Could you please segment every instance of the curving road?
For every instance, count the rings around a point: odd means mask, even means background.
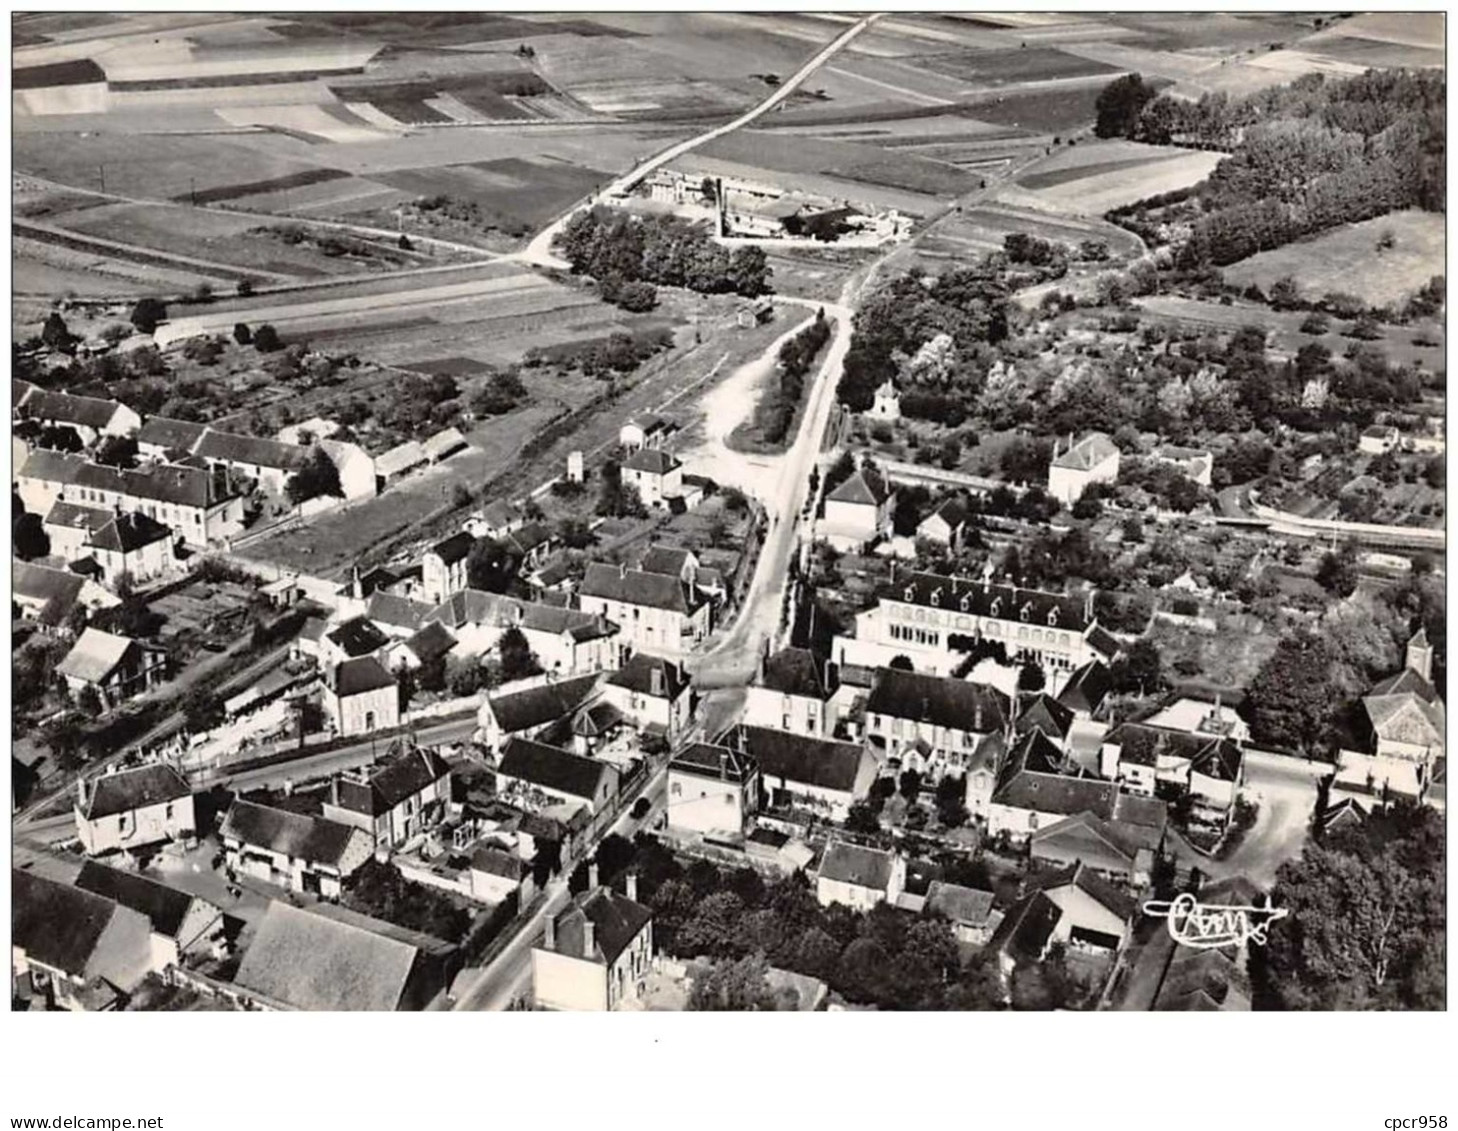
[[[608,197],[625,193],[655,170],[700,146],[748,125],[783,102],[812,74],[884,14],[876,13],[859,20],[823,48],[764,100],[743,114],[727,123],[664,149],[613,181],[600,192],[602,196]],[[566,269],[570,266],[550,250],[556,238],[574,216],[592,204],[596,197],[589,197],[572,208],[535,236],[525,249],[504,258],[557,269]]]

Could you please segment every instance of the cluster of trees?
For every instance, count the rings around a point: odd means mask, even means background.
[[[616,331],[606,337],[571,346],[542,349],[534,347],[524,353],[522,364],[529,369],[552,364],[564,372],[577,369],[589,377],[610,377],[615,374],[629,374],[645,361],[673,345],[672,333],[667,328],[635,333]]]
[[[641,290],[623,290],[628,284],[639,283],[684,287],[702,293],[735,293],[751,298],[768,292],[770,271],[764,251],[756,247],[740,247],[731,252],[714,242],[706,228],[667,216],[639,218],[598,208],[578,213],[563,229],[557,244],[575,273],[589,275],[605,286],[604,297],[614,294],[620,302],[629,296],[641,302]]]
[[[323,449],[316,446],[311,451],[305,464],[287,480],[285,487],[290,502],[297,506],[308,500],[323,496],[343,498],[343,491],[336,466]]]
[[[511,412],[527,399],[528,393],[517,368],[513,366],[502,369],[495,369],[488,374],[478,390],[473,395],[468,403],[471,410],[477,417],[501,415]]]
[[[595,509],[596,514],[603,517],[644,517],[648,512],[636,487],[622,482],[621,465],[615,460],[610,459],[605,461],[601,470],[602,484]]]
[[[686,867],[654,842],[641,838],[638,845],[604,843],[597,856],[606,876],[632,863],[639,875],[640,898],[652,906],[657,949],[682,959],[704,958],[732,964],[747,958],[823,980],[849,1000],[890,1009],[997,1009],[1004,1003],[1000,980],[994,962],[978,960],[964,967],[948,922],[938,918],[920,918],[883,906],[867,913],[820,905],[802,875],[769,882],[750,869],[726,872],[702,860]],[[700,996],[701,1007],[764,1007],[765,998],[752,978],[713,978]]]
[[[1445,77],[1441,72],[1387,70],[1336,80],[1317,74],[1240,99],[1217,93],[1192,102],[1155,96],[1136,74],[1115,80],[1099,96],[1099,136],[1121,136],[1161,144],[1177,143],[1232,151],[1203,185],[1182,204],[1177,214],[1192,226],[1182,252],[1183,263],[1224,265],[1338,225],[1368,219],[1405,206],[1440,211],[1445,207]]]
[[[810,324],[783,344],[778,356],[778,384],[772,394],[764,397],[756,411],[756,425],[763,441],[772,445],[781,444],[785,439],[803,395],[805,378],[814,362],[830,338],[831,329],[822,308]]]
[[[1267,945],[1252,952],[1252,973],[1259,1006],[1302,1010],[1387,1009],[1445,1009],[1446,894],[1444,885],[1445,833],[1442,816],[1431,808],[1402,805],[1376,812],[1359,825],[1345,827],[1305,847],[1301,857],[1280,867],[1271,902],[1288,913],[1272,925]]]
[[[405,879],[394,865],[371,858],[354,873],[347,882],[344,901],[352,910],[448,941],[460,941],[470,927],[471,915],[453,903],[446,895]]]
[[[458,423],[462,413],[461,389],[455,378],[449,374],[439,373],[426,376],[407,374],[385,386],[368,411],[380,426],[404,438],[415,438]]]

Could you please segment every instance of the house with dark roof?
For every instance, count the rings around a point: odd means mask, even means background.
[[[307,465],[310,457],[310,449],[265,438],[224,432],[208,427],[190,453],[205,460],[209,469],[225,468],[228,472],[252,480],[259,489],[271,495],[281,497],[285,495],[288,480]]]
[[[73,395],[65,392],[42,389],[32,384],[12,407],[14,417],[53,427],[69,427],[77,433],[88,448],[94,445],[103,435],[122,437],[135,435],[141,427],[141,417],[133,410],[116,400]]]
[[[55,630],[66,624],[73,610],[79,607],[89,611],[115,607],[121,600],[90,579],[69,571],[12,559],[12,600],[23,618],[37,622],[45,629]]]
[[[1037,732],[1024,738],[1009,754],[987,806],[987,831],[990,836],[1006,835],[1017,841],[1024,841],[1039,829],[1086,810],[1106,819],[1112,817],[1119,792],[1118,783],[1075,773],[1061,772],[1041,760],[1037,751],[1045,746],[1061,759],[1062,754]],[[1028,757],[1023,757],[1019,747],[1025,747]]]
[[[955,938],[960,942],[979,947],[986,944],[1002,919],[1002,912],[994,907],[994,893],[934,879],[929,886],[922,914],[940,916],[949,921]]]
[[[882,670],[865,706],[866,736],[886,750],[890,763],[897,769],[914,769],[925,776],[939,779],[946,771],[959,775],[966,771],[968,759],[987,736],[1008,730],[1012,708],[1008,697],[995,688],[952,677],[939,677],[896,669]]]
[[[468,587],[467,566],[469,556],[475,545],[475,539],[468,533],[461,531],[431,546],[422,557],[422,599],[434,605],[442,603],[455,593],[463,591]]]
[[[466,523],[466,529],[476,537],[486,537],[499,540],[518,529],[525,523],[526,519],[520,508],[510,502],[503,500],[495,500],[473,515]]]
[[[1093,593],[1083,597],[994,583],[989,572],[981,579],[893,569],[890,579],[878,588],[874,605],[856,615],[853,635],[836,635],[832,652],[839,663],[887,668],[898,655],[907,658],[918,672],[950,676],[978,641],[1002,644],[1011,662],[1035,661],[1048,673],[1060,676],[1098,658],[1108,662],[1122,647],[1098,625],[1093,612]]]
[[[1213,463],[1213,456],[1210,450],[1168,444],[1157,447],[1149,456],[1153,462],[1172,467],[1185,477],[1202,487],[1208,488],[1212,485]]]
[[[683,465],[675,456],[663,449],[649,446],[641,448],[626,458],[620,467],[623,485],[636,489],[643,504],[655,509],[667,508],[671,500],[683,497]]]
[[[389,668],[394,671],[404,667],[414,670],[427,664],[443,663],[445,659],[457,646],[457,639],[441,622],[433,621],[385,652]]]
[[[594,865],[589,890],[575,897],[565,909],[547,917],[543,942],[532,950],[533,998],[540,1009],[575,1011],[612,1011],[632,1005],[636,1000],[653,960],[652,911],[637,901],[636,876],[629,875],[625,896],[596,883]]]
[[[607,671],[617,666],[621,658],[621,650],[618,644],[619,627],[600,613],[542,602],[522,602],[517,625],[543,669],[561,678]]]
[[[960,549],[969,514],[965,498],[954,496],[943,501],[916,527],[916,537],[950,549],[954,552]]]
[[[208,426],[202,423],[150,415],[141,426],[136,435],[139,455],[147,459],[170,459],[192,454]]]
[[[1093,483],[1115,483],[1119,471],[1121,452],[1108,435],[1095,431],[1088,434],[1074,444],[1071,439],[1068,447],[1062,451],[1056,441],[1048,472],[1048,494],[1070,508]]]
[[[538,811],[562,804],[584,808],[594,814],[610,804],[617,795],[620,775],[616,767],[607,762],[573,753],[529,739],[514,737],[507,740],[495,770],[497,795],[523,809]]]
[[[758,810],[760,795],[760,771],[752,757],[730,747],[706,743],[693,743],[678,752],[669,763],[667,781],[667,826],[673,832],[737,837],[743,833],[747,821]]]
[[[366,734],[400,726],[400,693],[398,679],[372,654],[325,666],[322,682],[322,705],[325,717],[335,734],[341,737]]]
[[[1082,812],[1033,831],[1030,840],[1030,853],[1033,860],[1056,867],[1065,867],[1082,864],[1112,882],[1131,888],[1141,888],[1149,882],[1158,845],[1150,846],[1138,827],[1127,827],[1114,819],[1106,820],[1090,812]]]
[[[176,573],[179,567],[174,545],[176,538],[171,528],[140,512],[119,512],[114,514],[89,536],[82,552],[93,559],[100,569],[100,578],[104,584],[113,589],[117,588],[124,575],[134,583],[141,584]]]
[[[816,524],[816,536],[842,552],[858,553],[869,543],[890,535],[892,530],[891,517],[895,508],[896,496],[879,470],[868,464],[859,468],[847,479],[825,495],[824,515]]]
[[[223,912],[218,906],[198,896],[184,892],[141,874],[109,867],[96,861],[87,861],[75,879],[76,888],[111,900],[146,917],[150,925],[154,968],[180,965],[185,955],[221,955],[226,947]]]
[[[520,560],[519,570],[529,571],[548,557],[558,542],[551,527],[540,521],[530,521],[506,536],[503,541],[508,550]]]
[[[128,996],[154,968],[150,924],[145,916],[109,898],[17,868],[12,868],[11,903],[12,994],[22,999],[41,998],[53,1007],[77,1011],[120,1009]]]
[[[881,903],[895,904],[906,885],[906,859],[895,852],[870,848],[844,841],[833,841],[826,847],[816,875],[816,895],[818,902],[827,907],[838,903],[853,910],[867,911]]]
[[[329,799],[323,804],[324,817],[365,831],[376,848],[396,848],[439,822],[451,797],[451,772],[446,760],[429,748],[406,745],[373,766],[336,775],[331,783]]]
[[[620,429],[619,443],[628,453],[634,453],[646,447],[660,447],[675,428],[673,423],[662,416],[651,414],[640,414],[623,424]]]
[[[1056,697],[1058,702],[1072,711],[1076,718],[1087,721],[1099,718],[1105,700],[1112,687],[1112,677],[1109,669],[1102,661],[1095,659],[1088,662],[1071,673]]]
[[[1244,780],[1244,752],[1239,743],[1221,734],[1195,733],[1141,723],[1122,723],[1104,736],[1101,754],[1101,774],[1118,780],[1126,791],[1152,797],[1160,786],[1188,793],[1194,802],[1194,816],[1222,824],[1231,812]]]
[[[165,680],[168,667],[167,651],[127,637],[87,627],[55,669],[74,696],[89,688],[96,692],[103,706],[113,706],[144,693]]]
[[[312,893],[328,899],[338,899],[343,881],[373,856],[374,844],[369,834],[356,827],[325,818],[298,813],[238,798],[232,803],[219,829],[228,867],[236,873],[295,891]]]
[[[429,623],[436,606],[380,588],[369,593],[362,617],[384,636],[399,639],[411,637]]]
[[[424,1009],[443,994],[461,965],[459,950],[451,943],[325,903],[304,909],[274,900],[269,905],[232,982],[254,1005],[273,1010],[334,1011],[407,1011]]]
[[[1032,879],[1029,892],[1011,906],[988,945],[998,956],[1006,974],[1018,963],[1040,961],[1054,944],[1062,944],[1070,954],[1104,967],[1111,963],[1127,940],[1137,907],[1135,900],[1082,864]]]
[[[651,545],[643,555],[637,567],[643,572],[673,577],[677,577],[688,585],[694,585],[700,565],[699,557],[690,549],[684,547],[661,545]]]
[[[641,731],[663,738],[671,745],[676,745],[692,724],[694,697],[689,676],[680,666],[663,657],[640,651],[635,653],[620,669],[607,677],[602,686],[603,698],[614,705]]]
[[[673,657],[689,652],[708,635],[712,627],[712,604],[701,592],[678,577],[650,573],[604,563],[592,563],[588,567],[579,590],[579,602],[583,611],[601,615],[619,626],[621,643],[628,647]]]
[[[746,723],[812,736],[832,735],[851,696],[849,687],[842,695],[838,667],[807,648],[787,647],[765,658],[759,676],[747,690],[743,716]]]
[[[543,736],[567,726],[574,715],[595,700],[600,694],[601,677],[595,673],[566,679],[545,679],[530,686],[487,694],[482,700],[478,713],[477,741],[491,751],[500,750],[510,737],[534,738]]]
[[[719,741],[753,758],[762,774],[764,803],[774,807],[801,809],[835,821],[844,821],[853,802],[866,796],[881,767],[872,753],[860,744],[794,734],[771,728],[740,724]]]
[[[98,856],[115,852],[132,852],[170,841],[191,839],[197,831],[193,794],[186,780],[170,765],[158,763],[133,769],[113,771],[89,780],[84,777],[77,780],[77,797],[74,807],[77,835],[87,856]]]
[[[1174,945],[1153,1005],[1154,1011],[1246,1012],[1252,1008],[1251,985],[1242,964],[1222,949],[1196,950]]]
[[[391,639],[370,620],[362,615],[341,622],[328,630],[323,641],[323,655],[326,660],[341,661],[374,655],[388,646]]]
[[[1035,890],[1017,900],[1009,907],[988,941],[987,948],[997,959],[1004,976],[1010,975],[1017,965],[1042,961],[1055,941],[1055,932],[1062,918],[1062,910],[1043,892]]]

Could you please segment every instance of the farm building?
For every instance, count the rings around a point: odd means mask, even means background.
[[[165,679],[168,661],[166,651],[150,647],[130,638],[87,627],[56,669],[74,695],[89,687],[97,692],[103,704],[112,705],[144,693]]]

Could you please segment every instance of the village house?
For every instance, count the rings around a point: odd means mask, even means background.
[[[533,994],[537,1007],[551,1010],[614,1011],[637,999],[653,960],[652,911],[637,901],[637,876],[628,874],[626,895],[620,895],[596,883],[596,865],[592,866],[588,890],[574,898],[567,908],[547,918],[543,943],[532,950]]]
[[[179,890],[146,876],[109,867],[96,861],[87,861],[74,881],[77,888],[113,901],[146,917],[151,931],[152,968],[159,971],[182,963],[184,956],[220,957],[226,948],[224,919],[221,908],[205,899]]]
[[[1066,867],[1081,863],[1110,881],[1134,889],[1142,888],[1150,882],[1155,857],[1163,845],[1164,826],[1135,826],[1104,820],[1090,812],[1082,812],[1039,829],[1030,836],[1030,855],[1033,860],[1057,867]]]
[[[619,442],[625,452],[634,453],[646,448],[660,448],[674,429],[672,423],[663,417],[651,414],[644,414],[629,420],[620,427]]]
[[[229,869],[241,875],[296,891],[336,900],[341,894],[343,881],[373,856],[374,846],[371,836],[361,829],[335,821],[238,799],[228,809],[219,832]]]
[[[436,605],[392,593],[382,589],[377,589],[369,595],[362,617],[385,636],[397,639],[409,639],[431,622]],[[384,646],[371,636],[362,646],[366,649],[357,654],[369,654]],[[340,659],[352,658],[347,651],[341,650]]]
[[[639,649],[676,658],[690,651],[707,637],[712,627],[712,604],[694,587],[677,578],[601,563],[591,563],[578,593],[582,611],[602,615],[619,626],[619,642],[626,649]]]
[[[895,904],[906,886],[906,861],[898,853],[870,848],[843,841],[833,841],[826,848],[816,876],[816,898],[821,905],[829,907],[837,903],[856,911],[867,911],[881,903]]]
[[[89,688],[95,691],[104,707],[114,706],[144,693],[166,679],[169,659],[165,650],[143,644],[130,638],[87,626],[55,670],[74,696]]]
[[[743,717],[747,724],[780,729],[797,734],[831,736],[834,732],[851,689],[842,694],[838,668],[808,649],[788,646],[765,659],[759,678],[747,689]]]
[[[341,773],[332,779],[329,798],[323,805],[323,817],[364,830],[376,848],[396,848],[440,820],[451,797],[451,769],[444,759],[428,748],[406,746],[374,767]]]
[[[400,699],[398,679],[373,656],[369,655],[325,667],[322,683],[322,705],[326,719],[336,735],[344,737],[397,727],[400,722]]]
[[[538,662],[546,671],[563,678],[609,670],[619,663],[618,627],[601,614],[544,603],[521,604],[520,620],[515,626],[521,631]]]
[[[1048,495],[1070,508],[1091,485],[1096,483],[1111,484],[1117,480],[1120,463],[1120,451],[1110,438],[1102,432],[1091,432],[1074,444],[1070,436],[1069,447],[1061,452],[1056,440],[1048,472]]]
[[[669,764],[667,782],[667,825],[672,832],[716,836],[740,836],[759,805],[760,777],[758,766],[751,757],[728,747],[695,742],[678,753]]]
[[[620,774],[614,766],[604,761],[579,755],[533,740],[514,737],[506,742],[496,767],[497,795],[522,808],[535,811],[561,804],[583,807],[592,815],[609,806],[618,793]]]
[[[1001,912],[994,909],[994,893],[934,879],[929,886],[923,910],[928,915],[939,915],[949,921],[954,936],[958,942],[974,947],[985,945],[1001,920]]]
[[[966,501],[960,497],[954,497],[944,501],[926,518],[919,523],[916,529],[916,536],[955,552],[960,550],[969,515]]]
[[[409,440],[383,453],[374,459],[374,465],[377,493],[385,491],[389,487],[399,482],[418,469],[427,465],[429,459],[422,445],[417,441]]]
[[[870,543],[891,534],[891,521],[896,499],[895,493],[888,487],[884,478],[874,467],[863,466],[824,497],[824,516],[817,524],[817,536],[841,552],[860,552]]]
[[[448,427],[428,437],[422,444],[422,449],[428,461],[432,464],[436,464],[466,449],[469,445],[464,435],[456,427]]]
[[[136,585],[175,573],[179,567],[174,548],[175,537],[170,528],[138,512],[122,512],[61,501],[56,502],[44,518],[43,527],[50,541],[51,554],[71,563],[82,563],[89,558],[96,568],[90,571],[109,587],[115,589],[124,574]]]
[[[470,897],[476,901],[495,905],[516,894],[521,907],[529,903],[535,890],[530,864],[515,853],[489,844],[480,844],[472,851],[469,862]]]
[[[433,605],[439,605],[456,593],[468,588],[467,571],[468,558],[476,542],[469,533],[459,532],[427,549],[422,559],[422,600]]]
[[[525,688],[485,695],[478,710],[478,728],[475,740],[491,752],[499,751],[511,737],[538,738],[547,736],[549,731],[561,731],[578,711],[598,698],[601,680],[597,674],[590,674],[567,679],[546,680]]]
[[[89,612],[119,605],[121,600],[90,579],[69,571],[12,559],[12,601],[18,608],[22,618],[38,622],[44,629],[55,630],[66,624],[74,609],[81,608]]]
[[[12,404],[13,421],[29,420],[43,426],[71,428],[87,448],[93,447],[102,436],[126,437],[135,435],[141,427],[141,418],[136,412],[118,401],[77,395],[59,391],[47,390],[23,382],[21,388],[12,390],[20,394]]]
[[[671,746],[676,746],[692,724],[694,696],[689,678],[682,668],[668,660],[645,652],[636,652],[622,668],[607,677],[602,686],[603,698],[614,706],[642,732],[663,739]]]
[[[1359,438],[1359,451],[1366,454],[1379,455],[1393,451],[1399,447],[1401,439],[1400,431],[1395,426],[1374,424],[1364,429]]]
[[[860,744],[810,737],[752,725],[740,725],[720,742],[751,757],[760,768],[764,803],[775,807],[800,809],[837,822],[844,822],[854,801],[865,797],[880,771],[873,753]]]
[[[888,378],[875,391],[872,407],[864,415],[874,420],[893,423],[901,419],[900,399],[898,391],[892,379]]]
[[[151,926],[145,916],[108,898],[17,868],[12,868],[11,906],[12,995],[21,1000],[40,999],[53,1007],[74,1011],[101,1011],[121,1009],[127,997],[154,968]]]
[[[1072,673],[1057,694],[1057,701],[1072,711],[1076,721],[1090,722],[1099,718],[1105,700],[1112,687],[1112,678],[1108,667],[1099,660],[1091,660]]]
[[[193,795],[187,782],[172,766],[158,763],[134,769],[109,772],[91,780],[79,778],[74,812],[78,839],[88,857],[117,852],[132,853],[151,846],[177,840],[191,840],[197,829]]]
[[[1033,891],[1011,906],[988,944],[1008,973],[1017,962],[1042,960],[1055,943],[1064,945],[1071,954],[1110,963],[1128,938],[1129,924],[1137,908],[1134,900],[1083,865],[1076,865],[1070,870],[1042,878]]]
[[[328,904],[302,908],[272,900],[262,918],[232,982],[253,1005],[272,1010],[329,1011],[409,1011],[425,1009],[443,995],[462,962],[454,944]]]
[[[316,446],[327,455],[337,470],[341,490],[346,501],[354,501],[374,498],[377,493],[377,474],[374,460],[358,444],[330,439],[316,440]]]
[[[500,540],[519,529],[526,523],[526,517],[518,506],[503,500],[497,500],[488,504],[480,511],[472,515],[465,525],[466,530],[474,536]]]
[[[502,540],[506,548],[519,559],[521,571],[529,571],[548,558],[556,545],[557,541],[550,527],[539,521],[528,522],[509,534]]]
[[[916,671],[949,676],[979,640],[1004,645],[1010,662],[1036,661],[1056,687],[1064,675],[1095,659],[1109,662],[1122,650],[1117,640],[1099,625],[1093,611],[1094,594],[1081,600],[1067,595],[992,583],[988,575],[981,580],[919,572],[896,572],[878,592],[875,604],[855,616],[854,635],[836,635],[832,650],[839,663],[885,668],[898,656],[908,657]]]
[[[650,545],[643,555],[637,567],[642,572],[678,578],[687,585],[695,585],[701,565],[698,556],[690,549],[676,546]]]
[[[1223,823],[1231,811],[1244,779],[1244,755],[1239,743],[1220,734],[1198,734],[1139,723],[1123,723],[1105,735],[1102,746],[1100,773],[1119,782],[1125,791],[1152,798],[1161,786],[1191,795],[1194,817],[1216,824]]]
[[[1179,471],[1184,477],[1202,487],[1210,488],[1212,484],[1213,464],[1213,456],[1211,451],[1173,445],[1161,445],[1152,452],[1150,458],[1156,463],[1172,467]]]
[[[644,505],[656,509],[666,508],[672,499],[679,499],[684,495],[682,463],[674,456],[661,448],[643,447],[625,459],[621,466],[622,483],[626,487],[634,487]]]
[[[439,663],[443,665],[445,660],[457,646],[457,640],[444,625],[437,621],[433,621],[406,639],[388,648],[384,654],[386,666],[392,671],[398,671],[402,668],[417,670],[427,664]]]
[[[253,482],[258,490],[278,498],[285,497],[288,479],[308,465],[309,453],[307,449],[264,438],[227,433],[207,428],[190,453],[206,462],[210,470],[222,468],[232,475],[240,476]]]
[[[961,775],[971,755],[988,736],[1007,730],[1011,705],[1007,697],[997,689],[961,679],[931,676],[895,669],[880,671],[865,707],[866,736],[886,751],[890,763],[899,769],[913,769],[937,779],[946,771]]]

